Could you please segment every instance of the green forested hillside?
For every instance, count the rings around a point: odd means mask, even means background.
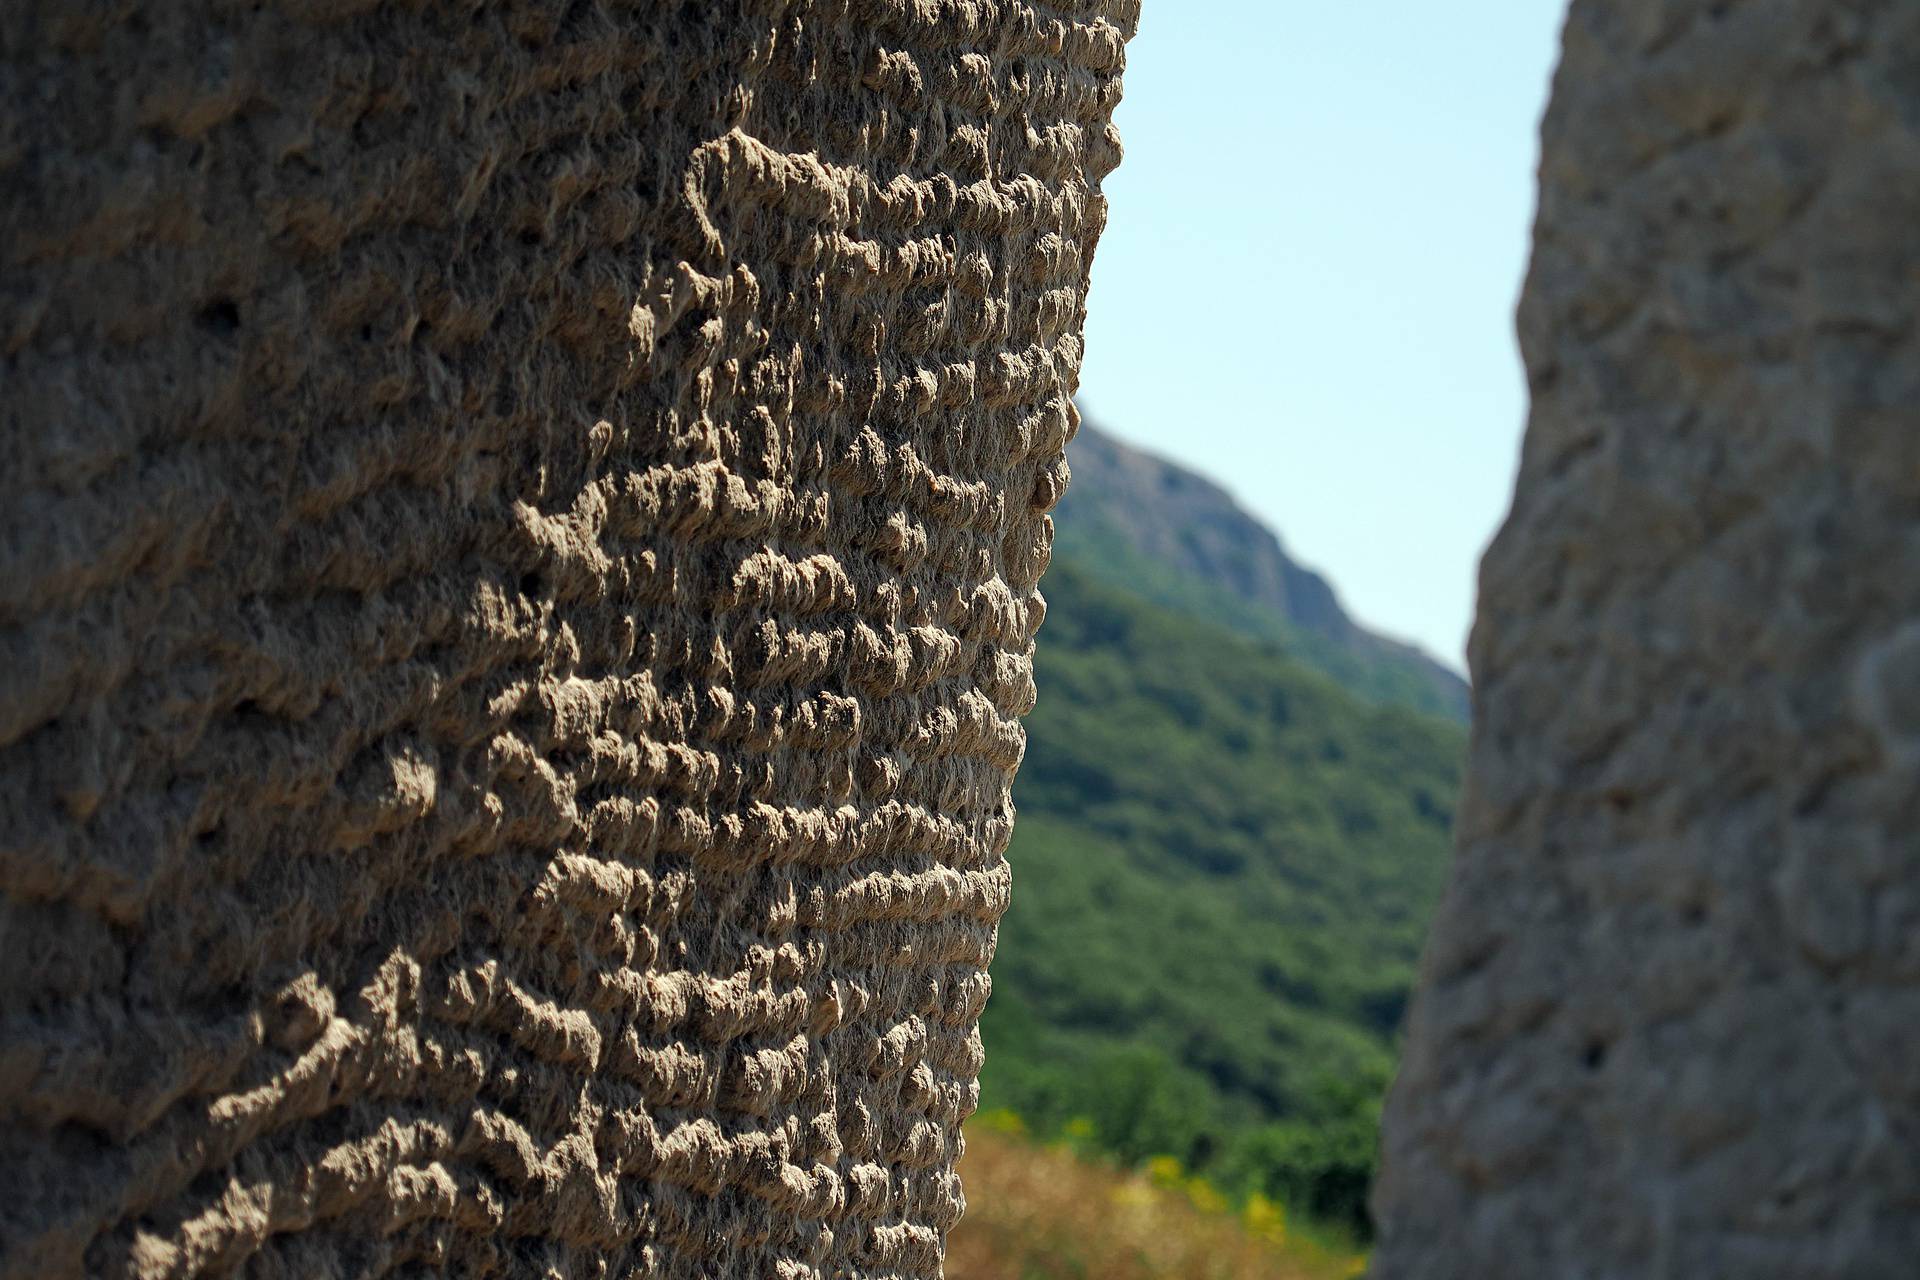
[[[1262,1191],[1311,1214],[1360,1222],[1379,1097],[1392,1069],[1394,1040],[1427,918],[1444,876],[1464,733],[1457,724],[1396,707],[1370,704],[1271,647],[1117,589],[1065,555],[1044,580],[1050,608],[1037,652],[1038,706],[1028,720],[1029,748],[1017,787],[1014,901],[1003,925],[984,1031],[983,1107],[1010,1109],[1041,1134],[1070,1130],[1128,1161],[1168,1154],[1232,1192]]]

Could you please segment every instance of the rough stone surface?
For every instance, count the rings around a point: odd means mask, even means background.
[[[1920,6],[1898,0],[1574,0],[1544,141],[1541,218],[1519,326],[1535,402],[1512,515],[1486,558],[1472,656],[1477,718],[1453,884],[1435,929],[1386,1126],[1376,1277],[1738,1277],[1742,1280],[1911,1277],[1920,1254],[1920,503]]]
[[[0,482],[0,1170],[0,1276],[933,1276],[962,1200],[952,1169],[980,1058],[976,1021],[1008,880],[1004,859],[1052,503],[1062,487],[1086,283],[1133,0],[927,0],[130,3],[18,0],[0,7]]]

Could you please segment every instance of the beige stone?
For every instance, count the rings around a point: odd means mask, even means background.
[[[391,3],[333,0],[128,5],[21,0],[0,7],[0,355],[5,379],[0,585],[0,1276],[932,1276],[963,1201],[952,1168],[981,1057],[976,1024],[1008,878],[1004,860],[1052,501],[1063,484],[1086,284],[1134,0]]]

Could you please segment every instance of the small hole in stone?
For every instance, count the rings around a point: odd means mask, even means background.
[[[1695,902],[1686,905],[1682,911],[1682,918],[1684,923],[1690,926],[1699,926],[1705,922],[1709,914],[1707,906],[1703,903]]]
[[[534,246],[540,244],[543,237],[537,229],[524,229],[518,235],[519,242],[524,246]]]
[[[206,306],[196,315],[196,322],[203,330],[222,335],[230,335],[238,330],[241,322],[237,303],[230,299],[220,299]]]
[[[521,593],[530,598],[536,598],[540,596],[543,585],[541,575],[536,571],[531,571],[522,575],[519,585]]]
[[[373,327],[369,324],[364,324],[360,330],[360,336],[363,341],[371,341],[374,335]]]
[[[1617,813],[1625,814],[1631,811],[1635,805],[1634,797],[1628,792],[1616,789],[1608,792],[1605,797],[1608,805]]]
[[[1595,1039],[1588,1044],[1582,1054],[1582,1063],[1588,1071],[1596,1071],[1604,1065],[1608,1054],[1608,1047],[1606,1043]]]

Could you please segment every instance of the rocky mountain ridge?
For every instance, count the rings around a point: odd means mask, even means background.
[[[1460,675],[1411,644],[1380,635],[1352,619],[1326,578],[1292,559],[1275,532],[1243,508],[1223,487],[1191,470],[1122,441],[1085,420],[1067,451],[1073,478],[1055,513],[1057,547],[1099,577],[1162,605],[1206,617],[1234,632],[1278,646],[1372,702],[1396,702],[1463,722],[1468,717],[1469,687]]]

